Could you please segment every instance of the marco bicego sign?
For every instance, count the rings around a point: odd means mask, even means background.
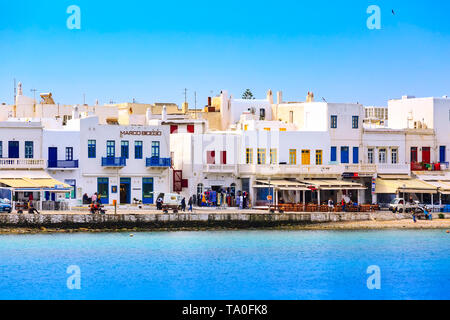
[[[162,131],[158,130],[153,130],[149,131],[120,131],[120,135],[121,139],[123,136],[162,136]]]

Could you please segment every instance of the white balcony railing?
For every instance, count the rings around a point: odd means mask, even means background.
[[[22,169],[44,169],[45,167],[45,160],[43,159],[24,159],[20,158],[18,159],[0,158],[0,170]]]
[[[410,170],[410,165],[408,164],[378,164],[376,165],[377,169],[376,169],[378,174],[409,174]]]
[[[205,165],[204,166],[204,172],[211,173],[237,173],[237,165],[235,164],[207,164]]]
[[[250,165],[246,164],[244,165],[239,165],[239,174],[246,174],[269,175],[284,175],[307,174],[326,174],[339,175],[345,173],[350,173],[369,174],[382,173],[409,174],[409,166],[406,164],[344,164],[322,165],[256,165],[254,164]]]

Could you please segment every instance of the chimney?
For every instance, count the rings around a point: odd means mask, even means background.
[[[80,118],[79,107],[78,105],[74,105],[72,113],[72,118],[74,119],[78,119]]]
[[[189,113],[188,112],[189,107],[187,102],[184,102],[182,105],[182,112],[185,114]]]
[[[167,110],[165,104],[162,109],[161,117],[162,121],[167,121]]]
[[[210,97],[208,97],[208,103],[207,101],[208,104],[207,105],[208,107],[212,105],[212,98]]]
[[[273,105],[273,94],[271,89],[269,89],[267,93],[267,99],[271,105],[272,103]]]
[[[148,109],[147,107],[146,114],[146,119],[147,125],[148,123],[152,118],[152,111],[150,106]]]
[[[282,96],[282,91],[278,91],[277,94],[277,104],[281,104],[283,103]]]

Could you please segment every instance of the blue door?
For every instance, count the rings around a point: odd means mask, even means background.
[[[341,147],[341,163],[349,163],[349,147]]]
[[[123,204],[130,204],[131,202],[131,178],[120,178],[120,203]]]
[[[440,146],[440,163],[445,163],[446,161],[446,147],[444,146]]]
[[[57,166],[57,148],[55,147],[49,147],[48,150],[48,156],[49,164],[48,166],[52,168],[56,168]]]
[[[9,141],[8,146],[8,158],[15,159],[19,158],[19,142],[17,141]]]
[[[98,178],[98,185],[97,189],[98,197],[100,200],[102,204],[109,204],[109,179],[107,178]]]
[[[153,182],[153,178],[144,178],[142,179],[143,187],[142,186],[143,194],[143,199],[142,197],[143,204],[153,204],[154,202],[153,193],[154,189]]]
[[[353,147],[353,162],[354,164],[358,164],[359,162],[359,148],[357,147]]]

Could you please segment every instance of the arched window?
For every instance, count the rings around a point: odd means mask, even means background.
[[[203,184],[201,183],[197,185],[197,194],[202,194],[203,192]]]
[[[231,189],[231,194],[234,194],[235,196],[236,192],[236,184],[234,183],[232,183],[230,187]]]

